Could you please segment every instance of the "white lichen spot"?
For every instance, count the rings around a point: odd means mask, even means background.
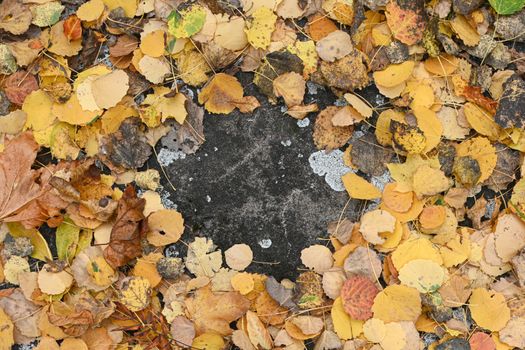
[[[297,125],[302,128],[307,127],[310,125],[310,121],[308,117],[303,118],[305,119],[299,120],[297,121]]]
[[[303,158],[304,157],[303,154],[298,154],[297,157],[299,158]]]
[[[292,143],[291,140],[287,140],[285,141],[281,141],[281,143],[284,147],[288,147],[291,146]]]
[[[158,160],[160,165],[163,166],[168,166],[176,160],[182,159],[186,159],[186,155],[184,152],[180,151],[172,151],[166,148],[163,148],[159,151],[158,156]]]
[[[163,189],[159,192],[160,196],[161,202],[166,209],[177,209],[177,205],[170,199],[170,192],[164,189]]]
[[[211,197],[208,195],[206,195],[206,200],[209,204],[211,201]]]
[[[373,176],[370,180],[370,182],[374,185],[375,185],[382,193],[387,183],[392,182],[393,182],[392,178],[390,176],[388,171],[385,171],[382,175],[378,176]]]
[[[311,81],[307,81],[307,84],[308,94],[314,95],[318,93],[318,89],[322,87],[321,86]]]
[[[265,249],[269,248],[272,244],[272,241],[270,239],[266,239],[266,238],[258,241],[258,243],[261,247],[261,248]]]
[[[218,150],[218,148],[216,147],[214,147],[214,151],[217,152]]]
[[[309,158],[309,163],[314,173],[320,176],[324,176],[326,182],[333,190],[341,192],[346,190],[345,189],[340,177],[349,172],[353,172],[355,171],[345,165],[343,159],[343,152],[339,150],[335,150],[327,154],[324,150],[312,153]]]

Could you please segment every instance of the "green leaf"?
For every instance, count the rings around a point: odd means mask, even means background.
[[[52,254],[46,241],[39,231],[35,229],[27,229],[23,227],[20,223],[7,223],[7,226],[11,235],[16,238],[23,237],[29,238],[33,247],[33,251],[31,255],[33,258],[44,261],[51,260],[53,259]]]
[[[498,14],[503,15],[510,15],[515,13],[521,10],[525,5],[525,0],[489,0],[489,1],[491,5]]]
[[[77,246],[79,241],[80,228],[67,218],[57,228],[56,232],[56,236],[57,254],[59,259],[65,261],[71,261],[75,255]]]
[[[167,20],[168,24],[168,30],[170,34],[177,38],[188,38],[200,31],[204,25],[207,13],[204,7],[200,5],[194,5],[189,8],[181,11],[176,10],[172,11]]]
[[[60,16],[65,7],[58,2],[50,2],[39,5],[36,5],[31,8],[32,14],[33,16],[32,23],[40,27],[45,27],[50,26],[56,23],[60,18]]]

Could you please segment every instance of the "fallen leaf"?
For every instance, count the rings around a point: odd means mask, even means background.
[[[350,172],[342,176],[342,180],[346,190],[351,198],[367,200],[375,199],[381,197],[381,193],[378,188],[361,177],[353,173]]]
[[[249,100],[246,99],[250,96],[243,97],[244,92],[242,86],[236,78],[230,75],[223,73],[219,73],[215,75],[201,91],[198,97],[199,103],[204,104],[207,111],[218,114],[227,114],[233,111],[237,107],[241,106]],[[255,106],[252,110],[258,106]]]
[[[247,39],[250,44],[255,48],[266,49],[271,41],[271,35],[275,28],[277,17],[272,10],[266,7],[261,7],[252,12],[252,21],[248,24],[247,29],[245,29]]]
[[[170,333],[174,341],[181,346],[185,346],[186,347],[193,343],[195,336],[195,328],[192,322],[183,316],[176,316],[171,323]]]
[[[522,348],[525,346],[525,339],[523,331],[525,327],[525,319],[522,317],[512,317],[508,322],[504,328],[499,331],[499,339],[503,342],[513,347]],[[497,346],[494,348],[499,349]]]
[[[333,62],[338,59],[342,58],[347,55],[353,50],[353,46],[350,35],[342,30],[336,30],[331,32],[325,36],[316,43],[316,51],[320,58],[325,61],[329,62]]]
[[[377,71],[373,73],[374,80],[376,83],[378,85],[386,87],[393,87],[398,85],[406,81],[411,75],[415,65],[413,61],[407,61],[400,64],[393,64],[388,66],[385,70]]]
[[[122,197],[118,203],[117,216],[111,232],[110,241],[108,245],[104,250],[104,257],[113,268],[123,266],[131,260],[141,255],[142,251],[141,246],[141,241],[144,235],[147,231],[147,221],[143,214],[145,203],[144,199],[137,198],[135,190],[132,186],[128,186],[124,192]]]
[[[339,108],[334,106],[329,106],[317,115],[315,123],[313,136],[314,142],[318,149],[325,149],[329,150],[341,147],[349,140],[353,132],[353,127],[351,126],[340,127],[332,125],[332,119],[339,110]]]
[[[202,237],[196,237],[194,241],[188,245],[188,254],[185,260],[186,268],[192,273],[197,276],[204,276],[211,277],[221,268],[222,262],[222,254],[220,250],[216,250],[212,240]]]
[[[385,14],[388,25],[394,37],[403,43],[409,45],[415,44],[422,39],[426,25],[426,21],[424,9],[424,1],[418,1],[411,2],[401,1],[396,1],[395,0],[387,2]]]
[[[302,104],[305,92],[306,87],[306,83],[302,75],[294,72],[290,72],[282,74],[273,80],[273,89],[275,96],[279,97],[283,97],[285,102],[288,107],[293,107]]]
[[[385,239],[380,237],[378,233],[387,232],[392,232],[394,231],[396,219],[387,211],[376,209],[377,210],[370,211],[364,214],[361,218],[361,224],[359,230],[363,235],[363,236],[369,243],[376,244],[383,244],[385,241]]]
[[[157,247],[165,246],[177,242],[180,238],[184,230],[184,220],[182,216],[178,211],[166,209],[164,210],[160,210],[153,213],[148,216],[148,223],[149,231],[147,234],[147,241]]]
[[[168,28],[169,33],[178,38],[188,38],[200,31],[204,24],[206,19],[206,9],[201,5],[195,4],[183,10],[173,10],[167,18]]]
[[[333,265],[333,260],[331,251],[325,246],[321,245],[311,245],[301,251],[301,262],[308,268],[312,269],[318,273],[322,273],[330,269]]]
[[[510,319],[510,310],[507,305],[505,298],[502,294],[488,290],[484,288],[475,288],[473,291],[469,299],[469,309],[473,319],[479,327],[493,331],[498,331],[504,328],[507,323]]]
[[[233,330],[229,326],[229,324],[244,315],[250,306],[250,301],[237,292],[215,293],[211,292],[210,287],[204,287],[197,290],[194,295],[186,299],[185,303],[190,320],[194,321],[196,334],[200,335],[209,332],[214,332],[221,335],[226,335],[231,334]]]
[[[119,292],[119,302],[121,303],[132,312],[137,312],[146,308],[150,304],[152,290],[149,282],[146,278],[142,277],[125,277],[120,283],[121,286]]]
[[[248,245],[244,244],[235,244],[228,249],[224,252],[226,264],[231,268],[238,271],[242,271],[248,267],[251,263],[253,259],[253,253],[251,249]]]
[[[334,330],[341,340],[346,340],[358,338],[361,333],[362,333],[363,321],[355,320],[350,317],[344,310],[343,303],[341,298],[335,299],[331,309],[331,316],[334,326]]]
[[[374,302],[374,299],[379,292],[379,291],[375,284],[369,279],[366,277],[357,275],[347,279],[341,289],[341,299],[345,310],[354,320],[362,320],[364,321],[372,317],[372,313],[371,308]]]
[[[445,277],[445,272],[443,268],[433,261],[424,259],[414,259],[404,265],[399,271],[399,277],[398,277],[402,284],[416,289],[422,293],[429,293],[434,292],[443,284]]]
[[[0,13],[2,13],[2,17],[0,20],[0,29],[4,30],[13,34],[18,35],[22,34],[27,31],[31,23],[32,17],[31,10],[30,12],[29,7],[20,1],[14,0],[3,1],[0,5]]]
[[[381,320],[385,322],[414,321],[418,318],[421,313],[421,301],[419,293],[416,289],[407,286],[399,285],[390,285],[377,294],[372,307],[373,317]]]

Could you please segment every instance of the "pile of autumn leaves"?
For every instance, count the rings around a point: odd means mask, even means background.
[[[508,68],[511,54],[503,43],[494,41],[494,13],[487,3],[464,7],[446,0],[436,2],[368,1],[363,21],[357,22],[358,5],[346,1],[242,0],[242,12],[191,2],[174,11],[171,1],[90,0],[65,17],[65,6],[56,1],[32,2],[9,0],[0,3],[0,29],[20,38],[0,44],[0,70],[4,74],[0,126],[4,141],[0,161],[0,215],[3,243],[0,278],[16,287],[0,292],[0,349],[39,338],[38,349],[169,349],[176,346],[215,350],[225,348],[231,342],[243,350],[280,348],[301,349],[313,339],[316,349],[362,349],[411,350],[422,347],[421,333],[432,334],[435,349],[498,349],[525,348],[525,318],[522,287],[525,283],[525,180],[521,179],[512,188],[510,202],[500,195],[489,202],[478,195],[484,187],[499,193],[515,181],[525,147],[520,105],[525,97],[525,82]],[[211,240],[201,237],[186,243],[189,252],[184,259],[166,257],[162,252],[166,246],[180,241],[185,222],[178,211],[164,208],[158,193],[158,173],[135,171],[147,162],[157,141],[169,131],[169,119],[180,137],[202,144],[198,123],[204,112],[181,85],[202,87],[196,99],[210,113],[251,112],[260,105],[254,96],[244,96],[243,86],[233,75],[222,72],[233,64],[244,71],[255,71],[254,84],[273,102],[284,101],[286,114],[301,120],[320,107],[305,101],[307,79],[328,87],[341,97],[339,105],[326,107],[316,116],[313,135],[315,146],[328,151],[345,147],[344,162],[351,170],[341,178],[352,199],[374,201],[356,223],[343,219],[328,226],[332,248],[315,244],[299,253],[306,270],[294,282],[245,272],[254,257],[248,245],[237,244],[222,253]],[[374,109],[354,91],[372,82],[393,108]],[[71,67],[75,58],[98,61],[95,46],[108,53],[109,64],[99,64],[77,71]],[[522,8],[516,1],[493,0],[490,5],[503,19]],[[59,164],[42,166],[35,160],[39,147],[48,147]],[[38,229],[43,224],[56,229],[56,257]],[[457,54],[467,52],[492,64],[496,71],[485,71]],[[306,28],[298,28],[295,20],[308,16]],[[385,185],[378,177],[388,170],[390,181]],[[472,221],[472,229],[460,224],[466,217]],[[112,171],[103,174],[96,159]],[[477,198],[473,207],[467,207],[467,198]],[[41,261],[36,270],[28,256]],[[140,195],[130,184],[133,180],[141,188]],[[340,25],[356,26],[350,33]],[[429,25],[428,13],[438,25]],[[133,98],[146,92],[142,101]]]

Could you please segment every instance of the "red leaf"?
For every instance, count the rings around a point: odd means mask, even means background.
[[[63,28],[65,36],[71,41],[80,39],[82,35],[82,28],[80,19],[75,15],[72,15],[66,19],[63,24]]]
[[[379,291],[375,284],[366,277],[364,276],[357,275],[349,278],[344,284],[341,290],[341,297],[345,311],[355,320],[366,320],[372,317],[372,313],[371,308],[375,298]]]
[[[481,332],[476,332],[470,337],[469,342],[471,349],[472,350],[495,350],[496,346],[494,341],[491,337],[491,336],[485,333]]]
[[[24,70],[20,70],[9,76],[5,81],[5,92],[8,99],[13,103],[18,105],[22,105],[26,97],[33,91],[38,90],[38,84],[36,79],[33,75],[28,73]]]

